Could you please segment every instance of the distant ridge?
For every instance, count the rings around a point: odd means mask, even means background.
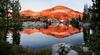
[[[42,12],[36,12],[29,10],[25,10],[20,12],[21,15],[29,16],[36,17],[40,17],[43,18],[41,17],[53,18],[57,18],[65,20],[69,20],[73,18],[78,18],[80,15],[82,18],[82,13],[77,11],[74,11],[74,10],[64,6],[55,6],[55,7],[41,11]]]

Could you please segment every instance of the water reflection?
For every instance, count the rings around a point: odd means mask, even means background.
[[[35,48],[41,48],[54,45],[54,44],[61,43],[69,43],[76,46],[80,46],[83,42],[83,33],[82,32],[77,34],[75,34],[69,37],[61,38],[57,38],[53,36],[50,36],[43,34],[39,32],[34,33],[30,35],[26,34],[25,34],[21,32],[20,46],[21,45],[27,47],[25,46]]]
[[[25,22],[23,23],[23,31],[22,32],[27,34],[29,34],[29,35],[36,32],[40,32],[47,35],[51,35],[57,37],[57,38],[64,38],[64,37],[67,37],[73,34],[75,34],[81,32],[81,29],[77,29],[73,27],[71,25],[65,25],[62,23],[57,22],[57,23],[52,23],[50,26],[48,26],[48,28],[45,28],[45,27],[47,24],[43,22],[27,22],[25,23]],[[55,24],[54,26],[53,24]],[[59,24],[58,23],[59,23]]]
[[[52,25],[54,24],[50,25],[46,30],[44,26],[46,26],[46,23],[40,22],[24,22],[23,25],[23,31],[19,32],[18,31],[14,32],[9,32],[8,35],[7,41],[10,43],[17,44],[18,46],[18,44],[26,47],[39,48],[48,47],[46,46],[51,46],[58,43],[69,43],[73,45],[81,45],[83,42],[83,34],[79,29],[73,28],[70,24],[69,26],[67,25],[61,24],[63,23],[58,24],[58,22],[56,26],[54,26]]]
[[[82,32],[80,33],[75,34],[69,37],[61,38],[61,39],[53,37],[55,36],[50,36],[43,34],[39,32],[34,33],[30,35],[20,32],[21,36],[20,37],[20,45],[24,46],[25,47],[39,48],[41,48],[51,46],[58,43],[69,43],[73,45],[78,46],[82,45],[83,41],[83,33]],[[13,40],[12,37],[7,38],[11,40],[8,40],[8,42],[12,43]],[[16,40],[15,42],[17,43]],[[19,43],[18,42],[18,44],[19,44]]]

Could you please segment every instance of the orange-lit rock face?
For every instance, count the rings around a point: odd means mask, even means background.
[[[37,32],[40,32],[47,35],[55,36],[57,38],[61,38],[68,37],[74,34],[81,32],[81,31],[72,27],[71,27],[64,25],[63,26],[51,27],[50,27],[46,29],[39,29],[41,30],[35,29],[25,29],[21,32],[31,35],[30,34]]]
[[[78,15],[82,16],[82,13],[81,13],[77,11],[75,11],[67,7],[61,6],[57,6],[50,9],[47,9],[40,12],[34,12],[30,10],[21,11],[21,14],[25,15],[28,16],[26,15],[36,17],[41,17],[41,18],[45,16],[45,17],[52,18],[57,18],[65,20],[68,20],[72,18],[76,18],[80,16]]]
[[[19,13],[22,15],[29,16],[34,16],[38,15],[39,12],[34,12],[30,10],[25,10]]]
[[[82,13],[81,13],[77,11],[75,11],[67,7],[61,6],[57,6],[55,7],[54,7],[50,9],[45,10],[41,12],[42,14],[42,16],[46,16],[50,18],[57,18],[65,20],[68,20],[72,18],[76,18],[80,16],[78,15],[82,16]]]
[[[46,18],[50,19],[49,18],[51,19],[49,20],[54,20],[56,18],[63,20],[71,20],[73,18],[78,18],[80,14],[81,18],[82,17],[82,13],[81,13],[77,11],[75,11],[67,7],[61,6],[57,6],[50,9],[47,9],[40,12],[34,12],[30,10],[22,11],[21,14],[24,15],[28,16],[26,15],[31,16],[35,18],[38,18],[39,16],[39,19]],[[72,27],[71,27],[64,25],[60,25],[55,27],[50,27],[46,29],[39,29],[41,30],[35,29],[25,29],[21,32],[31,35],[30,34],[37,32],[40,32],[44,34],[54,36],[58,38],[62,38],[67,37],[76,33],[81,32],[79,30]]]

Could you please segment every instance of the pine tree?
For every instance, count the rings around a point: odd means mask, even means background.
[[[87,47],[88,45],[89,49],[90,51],[91,49],[91,53],[95,55],[100,55],[100,7],[99,3],[100,5],[100,0],[92,0],[93,4],[92,7],[88,8],[88,12],[84,14],[84,18],[85,20],[83,21],[87,22],[87,21],[91,24],[89,28],[89,29],[84,29],[84,36],[85,40],[84,40]],[[90,30],[91,28],[93,32],[94,33],[90,34]],[[86,12],[86,11],[85,10],[85,12]]]
[[[91,8],[90,11],[92,13],[91,22],[91,27],[93,31],[93,34],[91,36],[91,45],[90,49],[96,54],[94,55],[100,55],[100,0],[92,0],[93,2],[92,10]]]
[[[19,0],[0,0],[0,38],[4,40],[5,41],[6,41],[6,37],[9,30],[12,30],[16,32],[17,33],[21,26],[21,23],[19,19],[20,19],[20,17],[19,13],[21,6],[20,8]]]
[[[83,27],[84,31],[83,29],[84,36],[84,40],[85,44],[88,44],[85,46],[90,47],[88,46],[90,41],[89,38],[90,38],[89,33],[90,29],[89,26],[86,26],[86,23],[89,23],[90,19],[90,15],[89,17],[90,13],[89,15],[89,9],[87,3],[84,7],[83,18],[83,23],[84,23]]]

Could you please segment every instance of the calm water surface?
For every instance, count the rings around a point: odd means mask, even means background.
[[[18,45],[21,45],[25,47],[37,48],[41,48],[51,46],[55,44],[62,43],[69,43],[73,45],[78,46],[82,45],[83,41],[84,43],[83,38],[83,33],[81,32],[68,37],[62,38],[56,38],[56,37],[43,34],[40,32],[36,32],[29,35],[22,32],[20,32],[20,36],[21,34],[20,39],[20,44]],[[23,25],[23,27],[27,27],[25,28],[32,27],[37,28],[38,27],[42,27],[46,25],[45,23],[38,22],[24,22]],[[9,36],[13,35],[10,33],[8,36],[7,41],[11,43],[12,43],[12,38]],[[41,25],[39,24],[41,23]]]
[[[20,41],[20,45],[27,47],[37,48],[41,48],[51,46],[58,43],[69,43],[76,46],[80,46],[83,42],[83,33],[82,32],[77,34],[75,34],[69,37],[61,38],[55,38],[54,36],[50,36],[43,34],[39,32],[35,33],[34,33],[30,35],[22,33],[21,34]]]

